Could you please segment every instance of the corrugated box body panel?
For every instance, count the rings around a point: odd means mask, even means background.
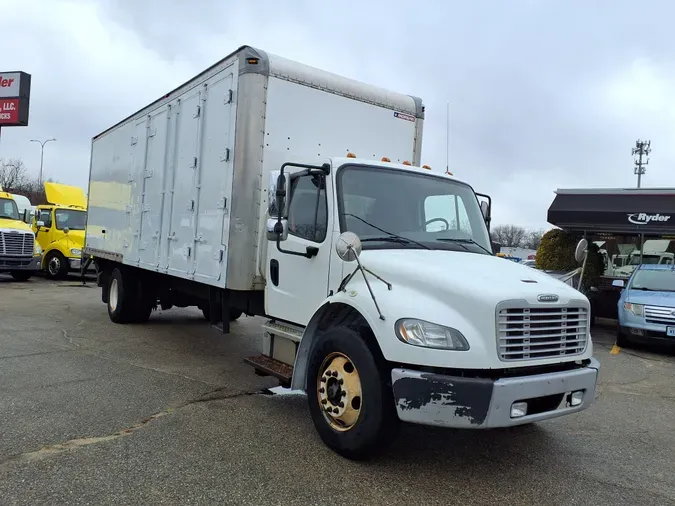
[[[350,151],[363,158],[389,157],[393,162],[407,160],[420,163],[423,108],[419,99],[377,88],[245,46],[185,84],[97,136],[92,142],[86,252],[132,265],[220,287],[242,290],[263,289],[267,242],[263,233],[266,210],[269,173],[285,162],[322,162]]]

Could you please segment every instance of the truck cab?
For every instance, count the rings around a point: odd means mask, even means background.
[[[40,270],[41,258],[42,251],[39,245],[35,240],[35,236],[29,225],[23,222],[13,195],[0,189],[0,273],[9,273],[16,281],[26,281]]]
[[[33,222],[33,230],[41,247],[44,252],[42,266],[46,277],[53,279],[64,279],[71,271],[80,271],[82,249],[84,241],[87,207],[86,197],[82,189],[78,187],[48,182],[44,182],[44,186],[48,204],[38,205]]]
[[[270,179],[277,201],[271,203],[267,220],[266,305],[267,322],[262,356],[246,359],[259,373],[276,375],[292,388],[306,391],[315,425],[326,443],[344,456],[361,456],[388,438],[395,420],[455,428],[489,428],[519,425],[576,412],[592,405],[599,364],[592,356],[589,301],[583,294],[550,276],[514,262],[505,262],[493,253],[488,230],[489,206],[481,205],[473,188],[460,180],[415,166],[350,158],[334,158],[320,167],[289,163]],[[373,412],[385,413],[384,418],[366,422]],[[371,438],[355,434],[373,431]]]

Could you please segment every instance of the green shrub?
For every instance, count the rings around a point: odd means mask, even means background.
[[[536,254],[536,264],[539,269],[570,272],[579,266],[574,258],[574,254],[577,243],[581,239],[581,235],[568,233],[560,229],[552,229],[544,234]]]
[[[569,272],[581,266],[574,258],[575,249],[579,241],[583,236],[577,233],[571,233],[558,229],[552,229],[545,233],[536,254],[536,264],[538,269]],[[588,256],[581,288],[582,292],[587,293],[591,286],[597,286],[598,277],[604,274],[604,262],[597,245],[589,241]]]

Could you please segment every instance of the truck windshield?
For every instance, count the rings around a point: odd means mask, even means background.
[[[5,219],[19,220],[18,208],[14,199],[0,198],[0,219],[4,218]]]
[[[639,269],[633,278],[630,288],[636,290],[662,291],[675,292],[675,270],[670,269],[666,270],[655,270]]]
[[[341,231],[355,232],[363,240],[363,249],[406,248],[446,249],[487,254],[491,251],[489,235],[475,194],[469,186],[446,178],[389,168],[348,165],[340,169],[337,178],[337,189]]]
[[[86,212],[77,210],[67,209],[57,209],[54,213],[55,216],[56,228],[60,230],[67,227],[71,230],[84,230],[85,226]]]

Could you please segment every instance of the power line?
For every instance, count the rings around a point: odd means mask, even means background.
[[[638,139],[634,148],[632,148],[632,155],[638,155],[636,160],[634,162],[635,167],[634,172],[637,176],[637,188],[641,187],[641,176],[646,173],[646,166],[649,162],[649,158],[647,157],[651,151],[651,140],[643,141]],[[643,160],[643,155],[647,159]]]

